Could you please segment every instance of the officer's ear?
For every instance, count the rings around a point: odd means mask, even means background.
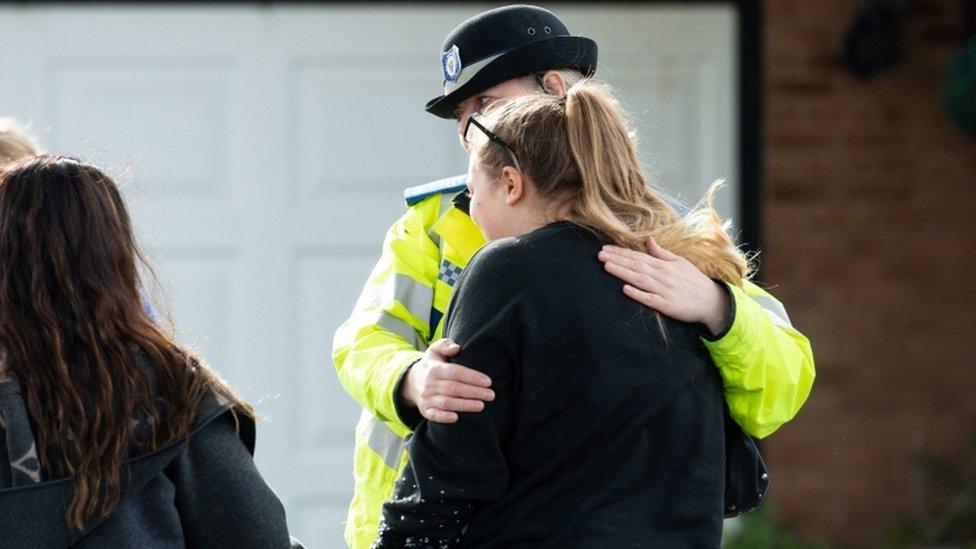
[[[541,83],[544,90],[548,93],[557,97],[565,97],[567,92],[568,87],[562,73],[556,70],[550,70],[542,74]]]
[[[525,187],[526,181],[522,173],[511,166],[503,166],[500,176],[500,183],[505,193],[506,205],[512,206],[515,205],[523,199],[526,191]]]

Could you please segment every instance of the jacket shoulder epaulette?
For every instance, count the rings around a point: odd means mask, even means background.
[[[466,174],[437,180],[423,185],[408,188],[404,192],[404,198],[407,206],[410,207],[435,194],[443,194],[457,192],[465,189],[467,185],[466,180]]]

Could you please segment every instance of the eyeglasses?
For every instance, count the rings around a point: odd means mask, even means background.
[[[509,155],[513,165],[517,170],[522,171],[521,165],[513,150],[500,138],[483,124],[480,120],[480,115],[474,114],[468,117],[463,134],[460,134],[462,148],[470,153],[476,147],[481,147],[490,141],[505,150]]]

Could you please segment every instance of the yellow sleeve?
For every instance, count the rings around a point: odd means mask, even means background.
[[[429,322],[433,298],[433,284],[436,279],[439,253],[438,246],[428,237],[428,228],[434,221],[441,195],[436,195],[411,207],[387,232],[380,259],[372,271],[350,317],[338,328],[333,341],[333,360],[340,382],[348,393],[381,421],[406,426],[396,411],[395,392],[406,368],[420,358],[431,337]]]
[[[732,416],[747,434],[760,439],[767,436],[794,417],[806,400],[811,390],[815,376],[814,360],[809,340],[792,326],[781,303],[770,294],[747,280],[742,289],[729,285],[734,302],[734,317],[730,328],[716,340],[703,340],[721,374],[725,395]]]

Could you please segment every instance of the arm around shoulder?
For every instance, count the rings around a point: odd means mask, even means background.
[[[727,286],[732,295],[734,310],[732,322],[727,330],[714,339],[705,338],[705,343],[721,375],[731,415],[746,433],[757,438],[766,437],[794,417],[809,396],[816,375],[812,350],[809,340],[792,326],[782,304],[771,295],[747,280],[742,288]]]

